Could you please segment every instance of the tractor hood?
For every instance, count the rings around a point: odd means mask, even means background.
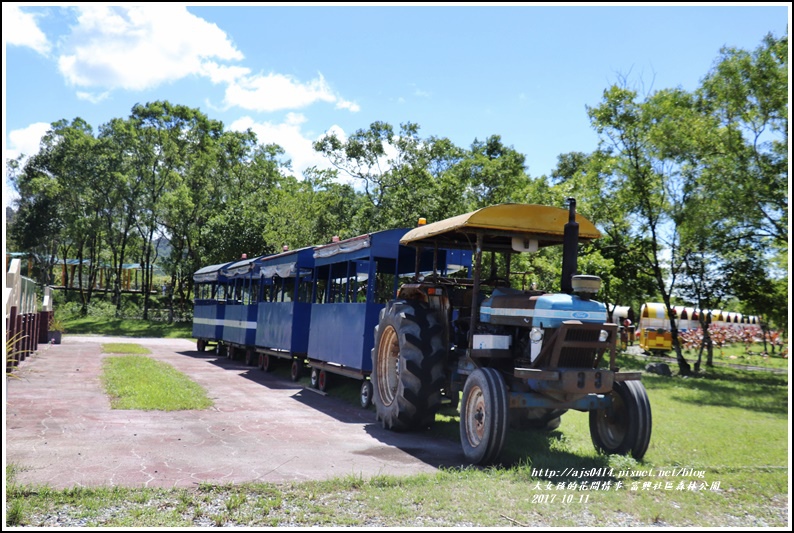
[[[562,294],[547,294],[539,295],[514,289],[498,288],[493,291],[492,296],[483,302],[480,309],[480,322],[490,324],[529,327],[558,328],[565,320],[577,320],[584,323],[603,323],[607,321],[607,312],[605,304],[591,300],[585,300],[576,295]]]

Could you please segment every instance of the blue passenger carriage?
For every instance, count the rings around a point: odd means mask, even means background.
[[[446,276],[448,264],[471,266],[471,252],[426,250],[417,261],[416,248],[400,245],[399,241],[409,229],[394,229],[364,235],[316,247],[313,254],[315,263],[314,268],[311,315],[308,340],[308,364],[312,370],[311,385],[323,391],[327,388],[329,372],[362,380],[361,405],[366,408],[371,400],[371,383],[366,379],[372,370],[371,353],[374,341],[372,333],[378,322],[380,313],[388,301],[394,298],[399,286],[418,271],[441,271]]]
[[[258,367],[267,372],[271,368],[275,357],[293,360],[292,373],[293,380],[298,380],[307,351],[311,310],[311,298],[314,261],[313,248],[307,247],[266,257],[258,262],[256,277],[258,277],[262,293],[257,306],[256,322],[257,326],[254,342],[258,356]]]
[[[223,330],[223,350],[228,358],[235,359],[238,353],[244,353],[246,364],[252,365],[255,361],[254,345],[257,327],[257,308],[261,295],[260,279],[257,274],[259,270],[259,263],[268,256],[261,256],[253,258],[244,258],[236,262],[226,265],[221,271],[226,281],[226,306]]]
[[[192,334],[197,340],[197,350],[203,352],[211,342],[216,344],[223,339],[223,328],[225,315],[226,283],[226,276],[221,272],[223,268],[234,263],[230,262],[203,267],[195,272],[193,276],[194,282],[194,313]]]

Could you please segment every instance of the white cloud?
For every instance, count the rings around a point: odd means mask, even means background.
[[[202,66],[202,73],[209,78],[212,83],[225,83],[229,84],[240,78],[250,75],[250,69],[244,67],[220,65],[212,61],[207,61]]]
[[[50,129],[51,125],[47,123],[34,123],[23,129],[15,130],[8,133],[9,144],[4,147],[4,155],[6,159],[15,159],[21,155],[24,156],[21,162],[23,167],[27,158],[39,152],[41,139]],[[14,190],[8,185],[8,168],[4,166],[5,176],[3,191],[3,214],[5,217],[5,208],[13,203],[18,196]]]
[[[334,94],[322,75],[317,78],[306,83],[302,83],[286,75],[272,73],[267,75],[257,75],[239,79],[227,88],[225,98],[227,106],[237,106],[250,110],[264,112],[270,112],[288,109],[300,109],[319,101],[333,103],[338,101],[338,97]]]
[[[76,94],[77,98],[81,100],[85,100],[95,104],[99,103],[105,100],[109,97],[110,93],[106,91],[101,93],[94,93],[79,91]]]
[[[352,112],[358,112],[361,108],[354,102],[344,100],[334,93],[321,73],[316,79],[303,83],[289,76],[280,74],[271,73],[267,75],[238,76],[231,81],[225,95],[225,102],[228,107],[235,106],[254,111],[269,112],[291,109],[299,109],[304,108],[316,102],[322,102],[335,103],[336,109],[346,109]],[[228,77],[222,81],[230,81]]]
[[[51,124],[47,123],[39,122],[30,125],[23,129],[14,130],[8,133],[8,138],[11,143],[7,146],[5,155],[6,159],[14,159],[20,155],[24,155],[28,157],[34,155],[39,152],[41,139],[51,128]]]
[[[318,137],[318,139],[326,136],[327,135],[334,135],[343,143],[347,142],[347,135],[341,127],[337,125],[332,125],[325,133]]]
[[[50,50],[51,46],[45,35],[39,28],[36,21],[36,15],[22,12],[17,5],[7,5],[3,3],[3,35],[5,44],[28,47],[45,56]]]
[[[70,34],[62,40],[62,51],[58,56],[58,68],[69,84],[81,89],[78,98],[95,102],[105,99],[108,93],[85,90],[94,88],[101,92],[117,89],[143,90],[191,76],[204,77],[214,84],[227,84],[223,106],[227,109],[237,107],[256,112],[269,112],[304,108],[317,102],[332,103],[338,109],[359,112],[358,104],[342,98],[334,92],[321,74],[317,78],[305,82],[277,73],[252,75],[250,68],[232,63],[243,59],[243,55],[234,45],[227,34],[217,26],[189,13],[186,7],[167,3],[133,6],[99,6],[87,5],[76,7],[77,21]]]
[[[185,7],[168,3],[139,6],[78,6],[77,24],[64,42],[64,52],[58,59],[59,69],[69,83],[81,87],[100,87],[110,89],[142,90],[192,75],[206,73],[206,65],[211,59],[228,60],[240,60],[244,56],[230,41],[226,34],[215,25],[189,13]]]
[[[341,109],[346,109],[352,112],[356,112],[360,111],[360,106],[356,103],[340,99],[337,101],[336,108]]]

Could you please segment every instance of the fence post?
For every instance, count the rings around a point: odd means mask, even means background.
[[[42,304],[42,310],[39,314],[40,318],[39,329],[38,342],[44,344],[49,343],[49,324],[53,314],[52,295],[52,288],[47,285],[44,289]]]
[[[16,337],[18,330],[17,310],[16,306],[12,306],[9,310],[9,315],[7,319],[7,337],[6,341],[8,352],[5,357],[7,357],[6,366],[7,371],[18,365],[19,361],[18,351],[19,339]],[[9,354],[15,354],[13,357],[9,358]],[[9,347],[9,342],[12,338],[13,340]]]

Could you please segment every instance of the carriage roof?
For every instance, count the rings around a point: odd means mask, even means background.
[[[436,222],[419,226],[406,233],[400,241],[401,244],[436,244],[449,248],[473,248],[478,234],[483,234],[484,249],[493,251],[513,249],[513,237],[538,241],[538,247],[560,244],[563,242],[565,224],[569,221],[569,210],[543,205],[510,203],[491,206]],[[587,241],[601,237],[600,233],[592,223],[577,213],[575,219],[579,226],[579,241]]]

